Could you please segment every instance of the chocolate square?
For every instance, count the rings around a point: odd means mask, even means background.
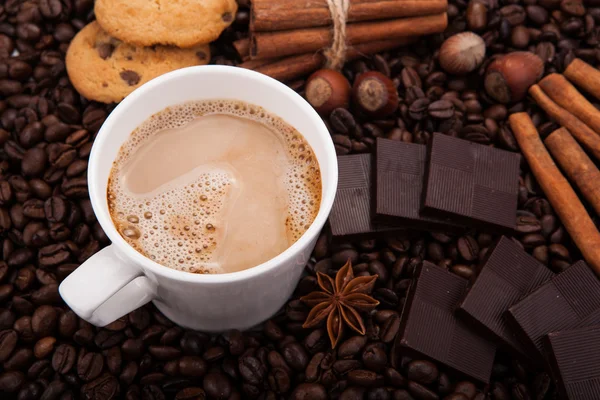
[[[426,159],[426,145],[407,143],[393,140],[377,138],[375,160],[376,161],[374,185],[375,189],[374,210],[376,221],[393,221],[410,228],[424,230],[457,231],[459,227],[444,219],[421,215],[420,211]]]
[[[329,218],[332,238],[338,240],[366,239],[387,234],[393,234],[403,231],[402,227],[386,224],[373,222],[371,214],[371,194],[372,190],[371,183],[371,154],[359,154],[355,155],[338,156],[338,163],[339,175],[337,193]]]
[[[496,344],[477,334],[465,323],[456,317],[454,312],[457,304],[464,295],[468,281],[444,269],[429,262],[424,262],[416,271],[414,279],[408,292],[402,315],[401,327],[395,342],[396,351],[413,356],[430,358],[463,375],[488,384],[496,351]]]
[[[544,338],[544,347],[547,352],[551,373],[563,398],[573,400],[600,400],[600,363],[598,359],[600,352],[600,325],[551,333]]]
[[[515,153],[485,146],[435,132],[428,150],[428,158],[423,204],[424,214],[439,217],[450,217],[467,225],[496,232],[512,232],[516,225],[520,155]]]
[[[457,311],[459,316],[479,328],[486,334],[490,334],[522,358],[529,359],[527,350],[520,342],[513,331],[507,324],[505,317],[507,309],[533,290],[553,277],[554,273],[527,253],[513,240],[503,236],[489,252],[486,261],[480,269],[477,277],[460,304]]]
[[[552,332],[600,324],[600,281],[584,261],[580,261],[558,275],[513,306],[509,308],[506,317],[521,339],[539,359],[543,359],[543,351],[542,340],[545,335]]]

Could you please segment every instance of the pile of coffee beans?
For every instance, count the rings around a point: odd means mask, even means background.
[[[58,295],[58,284],[81,263],[109,243],[96,220],[88,198],[86,174],[89,154],[95,135],[114,106],[90,102],[78,95],[66,76],[64,59],[66,48],[76,32],[93,19],[93,0],[7,0],[0,2],[0,280],[0,398],[30,400],[107,399],[228,399],[509,400],[538,400],[558,398],[548,375],[499,350],[490,385],[462,380],[435,363],[398,354],[393,345],[412,272],[425,259],[468,279],[496,237],[475,231],[459,236],[415,232],[412,236],[331,245],[323,233],[303,278],[285,308],[258,329],[246,332],[233,331],[214,336],[177,327],[150,304],[103,328],[93,327],[69,310]],[[527,111],[543,135],[557,128],[530,100],[504,105],[495,103],[482,88],[485,67],[498,55],[518,50],[532,51],[543,59],[546,73],[561,71],[576,56],[596,66],[600,58],[600,0],[450,0],[449,27],[445,33],[423,39],[416,45],[348,63],[342,71],[351,83],[362,72],[376,70],[393,79],[402,98],[397,112],[384,119],[370,119],[351,109],[337,108],[325,119],[339,154],[370,152],[376,137],[426,144],[433,132],[442,132],[487,145],[519,151],[506,118],[512,112]],[[333,351],[324,327],[302,329],[309,310],[298,298],[317,289],[316,271],[332,275],[350,258],[356,275],[379,275],[373,295],[381,304],[365,318],[366,336],[348,334]],[[561,271],[580,256],[524,162],[520,183],[517,239],[529,253],[554,271]],[[486,42],[486,58],[479,70],[464,76],[450,75],[438,66],[439,47],[448,36],[468,30],[478,33]],[[235,22],[213,46],[213,64],[238,64],[231,42],[246,34],[249,9],[241,7]],[[302,94],[304,81],[290,84]]]

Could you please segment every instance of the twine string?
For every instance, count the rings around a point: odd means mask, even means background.
[[[333,40],[331,46],[323,52],[327,60],[326,67],[331,69],[338,70],[344,65],[347,47],[346,42],[346,23],[350,0],[327,0],[329,10],[332,18],[333,26]]]

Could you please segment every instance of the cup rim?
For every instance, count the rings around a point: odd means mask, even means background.
[[[115,107],[99,130],[90,153],[88,175],[88,189],[92,207],[99,223],[110,240],[118,249],[121,255],[157,275],[180,281],[204,283],[224,283],[249,279],[271,271],[298,255],[301,251],[313,238],[318,236],[328,217],[336,194],[338,178],[337,156],[332,140],[325,141],[325,157],[318,162],[329,165],[327,180],[331,185],[327,188],[322,188],[322,196],[320,208],[315,219],[307,230],[298,240],[280,254],[260,264],[241,271],[216,274],[197,274],[173,269],[155,262],[133,249],[117,231],[112,221],[105,202],[101,200],[106,194],[106,183],[99,181],[97,164],[100,158],[100,150],[110,138],[111,129],[121,118],[126,117],[128,110],[138,99],[157,86],[161,86],[173,79],[188,75],[201,75],[209,73],[221,73],[241,75],[247,79],[257,80],[263,85],[270,86],[284,96],[290,97],[299,111],[315,121],[320,134],[329,138],[329,132],[321,118],[308,102],[297,93],[282,83],[270,77],[257,72],[233,66],[207,65],[189,67],[170,72],[154,79],[137,88]],[[325,170],[321,167],[321,174]]]

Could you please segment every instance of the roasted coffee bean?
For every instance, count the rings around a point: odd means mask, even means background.
[[[35,311],[33,315],[31,320],[32,328],[33,332],[39,337],[49,336],[53,334],[56,328],[58,320],[58,315],[56,310],[54,307],[47,305],[42,305]]]
[[[439,372],[435,364],[431,362],[423,360],[416,360],[409,363],[407,371],[407,375],[408,379],[414,381],[425,384],[430,384],[434,382],[438,377]]]
[[[5,393],[14,393],[18,391],[22,387],[25,382],[25,376],[22,372],[16,371],[8,371],[0,374],[0,392]]]
[[[479,247],[477,241],[473,237],[469,236],[464,236],[459,238],[457,244],[458,250],[462,258],[468,261],[473,261],[477,258],[479,251]]]
[[[208,394],[210,398],[220,399],[223,400],[228,399],[232,392],[233,388],[228,378],[224,374],[218,373],[209,373],[204,377],[203,381],[203,385],[204,391]]]
[[[327,392],[325,389],[325,387],[319,384],[309,383],[303,383],[298,385],[291,395],[290,400],[302,400],[307,399],[324,400],[328,398]]]
[[[347,378],[350,383],[360,386],[369,387],[373,387],[381,384],[383,380],[383,377],[372,371],[364,370],[352,370],[347,374]]]
[[[197,387],[189,387],[179,391],[175,396],[175,400],[206,400],[206,395],[205,391],[201,388]]]
[[[70,345],[66,344],[62,344],[57,347],[52,358],[52,366],[55,371],[61,374],[67,374],[75,364],[76,358],[76,351],[74,347]]]
[[[368,344],[362,354],[362,360],[365,366],[370,370],[377,372],[381,372],[385,367],[387,363],[387,356],[383,348],[377,344]]]
[[[119,392],[120,388],[119,384],[116,378],[106,373],[101,376],[93,381],[86,384],[82,386],[81,391],[83,397],[91,399],[110,398],[115,398]]]
[[[428,106],[428,113],[431,117],[439,119],[446,119],[451,118],[454,114],[454,106],[452,102],[445,100],[439,100],[432,103]]]
[[[86,382],[93,380],[99,376],[104,366],[104,359],[101,354],[95,353],[88,353],[77,362],[77,373],[80,379]]]
[[[17,344],[18,338],[17,332],[11,329],[7,329],[0,332],[0,362],[3,362],[9,358],[15,348]]]
[[[15,370],[22,370],[31,364],[34,358],[33,351],[28,348],[20,348],[15,350],[9,358],[5,361],[3,365],[4,369],[8,371]]]
[[[304,349],[300,344],[296,342],[292,342],[283,347],[283,355],[288,365],[294,369],[298,371],[303,371],[306,367],[309,361],[308,355]]]
[[[39,340],[35,345],[33,349],[35,358],[41,359],[46,357],[51,354],[54,348],[56,342],[56,338],[52,337],[46,337]]]

